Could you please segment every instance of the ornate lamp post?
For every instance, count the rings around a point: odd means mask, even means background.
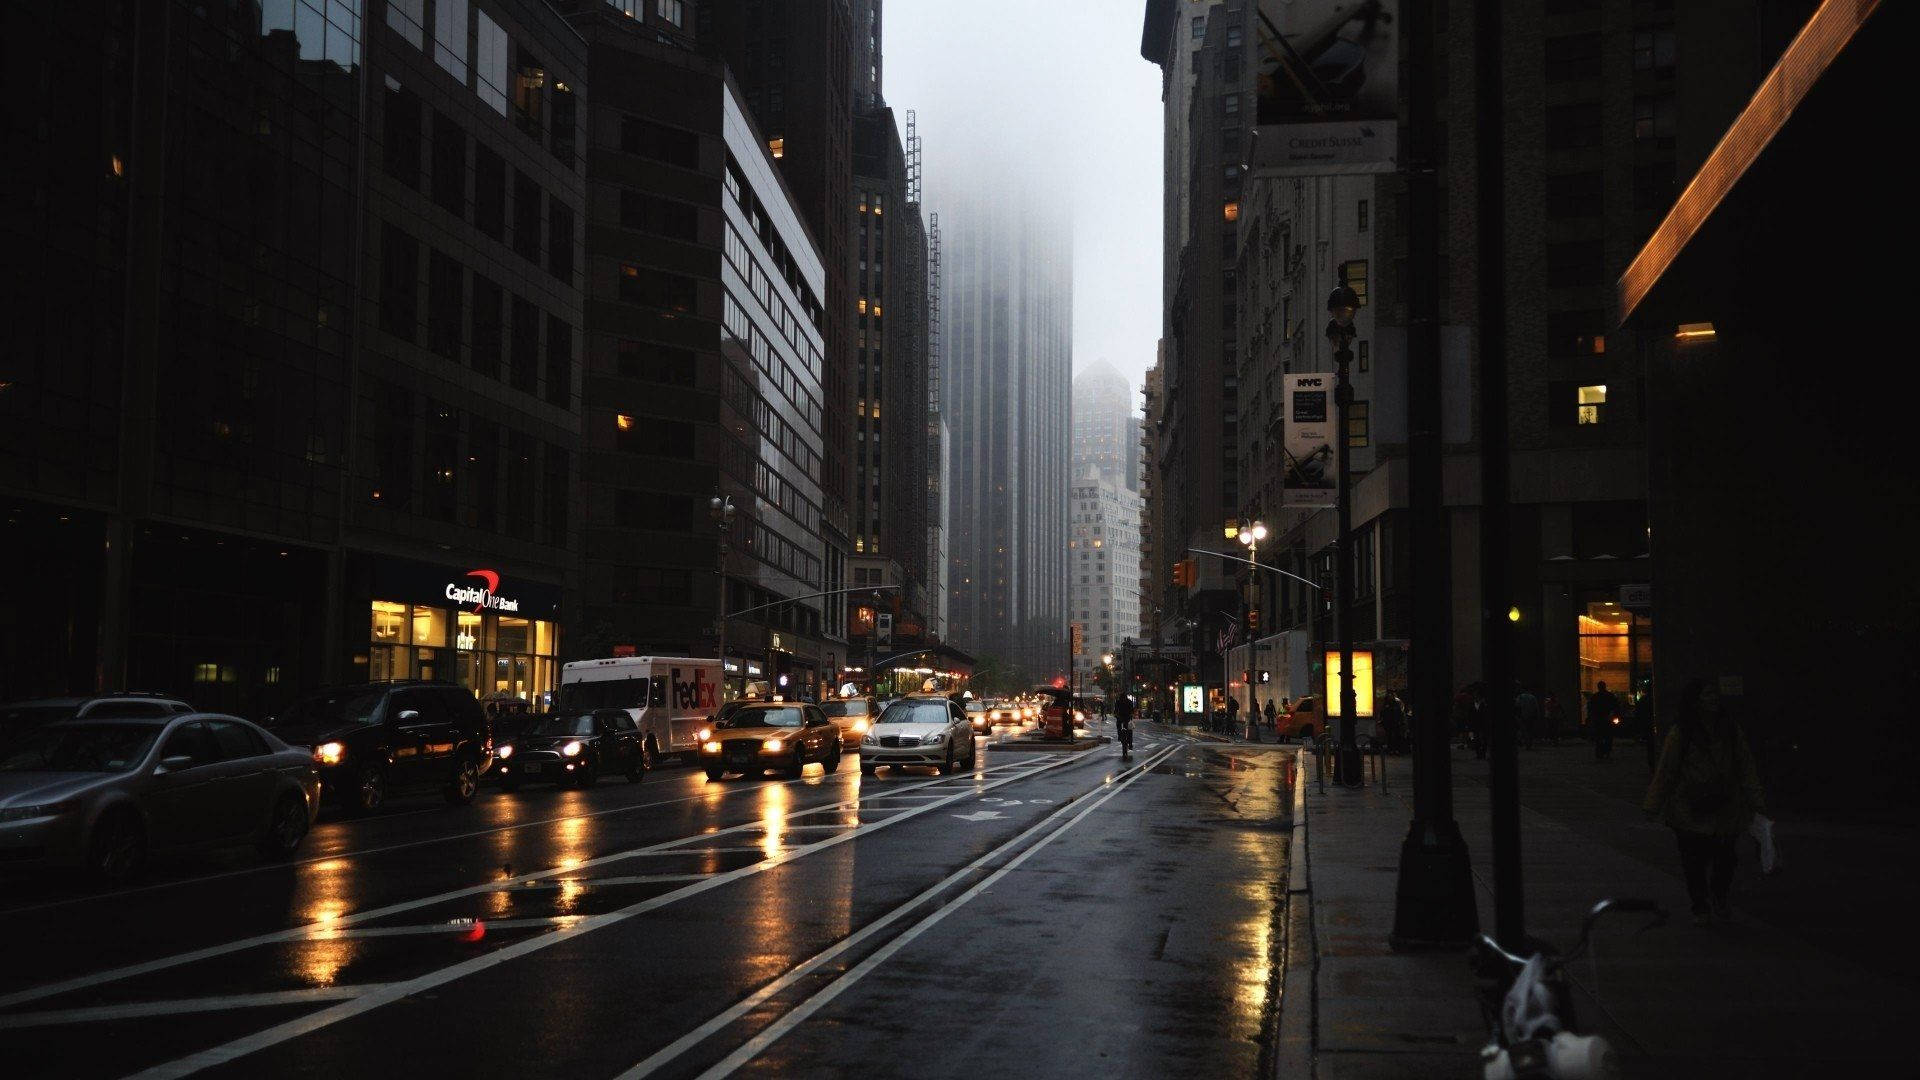
[[[1267,527],[1257,520],[1242,523],[1237,537],[1248,549],[1251,564],[1247,569],[1248,590],[1249,596],[1244,605],[1243,624],[1247,630],[1247,667],[1248,723],[1253,725],[1256,732],[1258,708],[1253,672],[1258,604],[1258,546],[1268,535]]]

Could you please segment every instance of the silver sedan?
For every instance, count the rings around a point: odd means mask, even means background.
[[[320,780],[311,756],[245,720],[221,714],[190,713],[171,717],[75,720],[50,724],[0,749],[0,863],[30,862],[84,867],[111,883],[137,876],[151,854],[253,844],[267,857],[284,857],[298,849],[319,808]]]

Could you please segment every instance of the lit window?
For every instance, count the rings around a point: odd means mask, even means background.
[[[684,0],[658,0],[656,10],[659,17],[677,27],[682,27],[684,23]]]
[[[1367,303],[1368,289],[1368,260],[1356,260],[1342,263],[1339,268],[1342,281],[1348,288],[1352,289],[1359,304],[1363,306]]]
[[[633,416],[626,414],[617,414],[615,419],[617,428],[623,431],[630,430],[634,427],[635,421]]]
[[[868,300],[862,296],[857,302],[857,309],[860,314],[866,314],[868,310]]]
[[[776,159],[781,159],[784,155],[784,137],[777,137],[769,140],[768,145],[772,157]]]
[[[1601,422],[1603,409],[1607,398],[1607,389],[1605,385],[1579,386],[1577,393],[1578,408],[1577,423],[1581,425],[1597,424]]]
[[[883,196],[879,193],[875,193],[873,200],[873,213],[877,216],[883,214]]]
[[[1225,202],[1223,210],[1224,217],[1227,222],[1234,222],[1238,220],[1240,207],[1239,202],[1237,200]]]

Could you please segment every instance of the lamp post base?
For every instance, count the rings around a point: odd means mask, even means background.
[[[1477,908],[1468,852],[1456,822],[1451,817],[1425,821],[1414,819],[1402,846],[1396,893],[1395,921],[1389,944],[1397,951],[1462,948],[1478,930]]]
[[[1359,747],[1342,746],[1335,747],[1334,764],[1334,779],[1337,784],[1350,787],[1364,786],[1364,760]]]

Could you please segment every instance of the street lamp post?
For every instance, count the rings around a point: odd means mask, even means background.
[[[1350,614],[1351,570],[1348,539],[1351,528],[1350,437],[1347,426],[1353,394],[1348,370],[1352,359],[1353,319],[1360,303],[1354,291],[1344,283],[1331,294],[1326,305],[1330,318],[1325,333],[1335,349],[1336,372],[1334,433],[1336,457],[1335,623],[1341,666],[1340,691],[1341,734],[1336,759],[1335,781],[1350,785],[1360,783],[1361,762],[1357,742],[1357,707],[1353,681],[1353,646]]]
[[[717,494],[710,499],[710,515],[718,531],[717,578],[718,583],[717,622],[718,653],[721,665],[720,698],[724,703],[727,686],[727,559],[730,548],[732,525],[736,511],[730,495],[723,496]]]
[[[1254,628],[1258,606],[1258,545],[1269,534],[1266,526],[1258,521],[1241,524],[1238,537],[1248,549],[1250,563],[1247,569],[1248,597],[1243,610],[1243,624],[1247,630],[1247,661],[1246,665],[1248,705],[1247,721],[1257,736],[1258,714],[1254,674],[1255,633]]]

